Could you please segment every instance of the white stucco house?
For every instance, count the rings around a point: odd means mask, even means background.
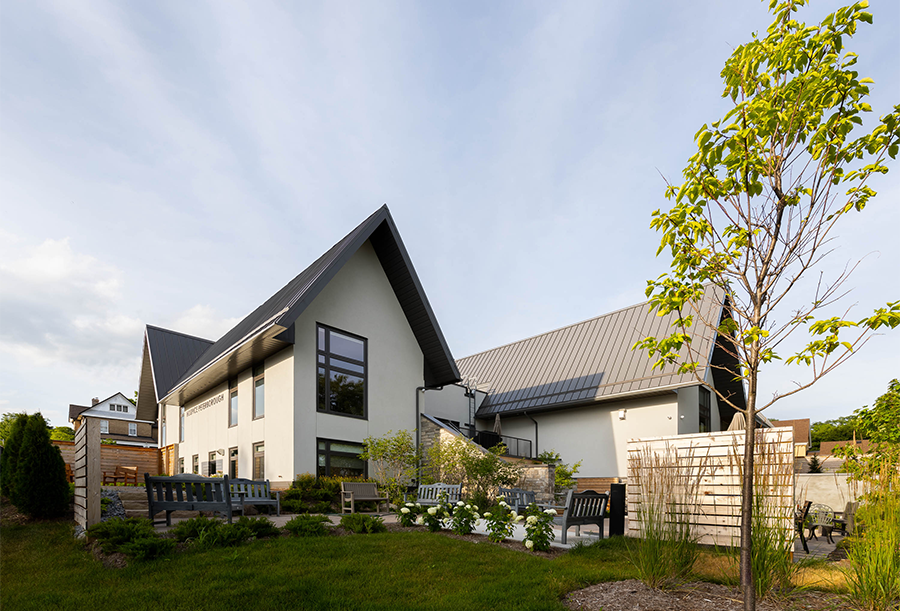
[[[358,457],[365,437],[437,425],[490,446],[501,439],[515,456],[532,457],[547,449],[557,450],[565,462],[583,461],[580,475],[590,479],[625,476],[625,444],[629,438],[723,430],[730,423],[733,411],[718,404],[714,395],[688,375],[678,375],[672,367],[654,371],[646,354],[629,349],[637,340],[661,330],[671,317],[658,317],[641,304],[454,361],[387,206],[382,207],[222,337],[213,341],[147,325],[137,407],[138,418],[159,422],[159,445],[174,457],[171,471],[270,479],[275,487],[286,487],[298,474],[345,475],[366,473],[366,466]],[[700,367],[707,384],[743,402],[744,387],[728,373],[734,367],[713,336],[695,340],[705,358]],[[710,290],[702,306],[710,313],[726,313],[725,294]],[[490,433],[499,424],[503,438]]]
[[[270,479],[273,486],[285,487],[299,474],[342,475],[363,474],[367,467],[358,458],[364,438],[417,427],[417,397],[423,387],[437,387],[459,381],[458,370],[387,207],[383,206],[221,338],[213,341],[147,325],[137,411],[160,422],[160,446],[175,448],[175,471]]]

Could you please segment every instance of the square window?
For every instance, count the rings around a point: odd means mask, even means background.
[[[109,432],[109,421],[105,420],[101,420],[100,423],[100,433],[103,434],[108,434]]]
[[[129,423],[128,426],[128,435],[131,436],[136,436],[137,434],[137,424],[135,423]]]
[[[317,475],[335,477],[366,476],[366,462],[359,458],[364,449],[362,444],[341,441],[325,440],[319,439],[318,444],[318,451],[317,462],[318,466]]]
[[[367,418],[366,401],[367,340],[319,325],[317,329],[317,407],[319,411],[360,418]]]

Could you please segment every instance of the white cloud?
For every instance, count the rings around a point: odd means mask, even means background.
[[[225,318],[212,307],[208,305],[197,304],[175,318],[171,323],[164,326],[172,330],[214,341],[218,339],[239,322],[241,318]]]

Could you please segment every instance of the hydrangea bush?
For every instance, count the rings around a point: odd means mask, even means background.
[[[459,501],[454,508],[451,523],[451,528],[454,533],[461,535],[470,534],[474,529],[476,521],[480,518],[477,505],[466,504],[465,502]]]
[[[522,521],[524,517],[511,510],[509,505],[502,499],[496,508],[489,512],[483,514],[489,534],[488,533],[489,540],[500,543],[513,534],[513,525]]]
[[[408,502],[398,508],[397,514],[399,523],[405,527],[410,527],[417,523],[417,518],[423,511],[421,504]]]
[[[441,501],[438,505],[428,508],[421,516],[423,524],[428,527],[430,532],[436,532],[442,529],[444,519],[451,518],[450,507],[442,502]]]
[[[550,542],[554,540],[555,536],[553,529],[553,519],[557,514],[555,510],[551,509],[541,510],[536,504],[531,503],[525,511],[525,526],[526,536],[524,542],[525,546],[530,550],[537,551],[549,551],[550,547]]]

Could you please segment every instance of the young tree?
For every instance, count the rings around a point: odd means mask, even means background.
[[[870,131],[859,136],[871,79],[861,78],[853,69],[857,57],[843,48],[861,22],[872,22],[864,1],[842,8],[811,27],[796,20],[794,14],[807,0],[770,1],[774,20],[764,35],[736,48],[723,68],[724,94],[734,105],[721,120],[703,126],[696,134],[697,150],[683,171],[684,183],[666,188],[672,209],[654,212],[651,227],[662,233],[660,253],[668,249],[672,257],[671,270],[647,284],[651,306],[661,314],[677,313],[670,336],[649,337],[637,344],[659,359],[656,364],[680,363],[680,372],[694,372],[703,383],[691,337],[699,329],[719,334],[724,348],[739,364],[738,376],[747,387],[746,408],[717,392],[718,400],[746,414],[746,433],[743,462],[740,571],[745,610],[756,609],[751,564],[751,536],[753,452],[757,414],[779,400],[809,387],[860,349],[874,329],[900,325],[900,300],[859,319],[828,315],[828,307],[843,296],[841,289],[853,266],[827,281],[820,278],[814,289],[797,291],[800,281],[817,272],[841,220],[862,210],[875,194],[868,182],[872,175],[887,172],[886,159],[896,157],[900,140],[900,104]],[[786,339],[804,328],[810,333],[809,343],[786,361],[807,366],[805,379],[792,388],[764,399],[758,393],[760,367],[779,358]],[[727,295],[727,316],[712,319],[698,308],[705,291],[713,289]]]
[[[420,456],[411,433],[406,430],[399,430],[395,435],[390,431],[380,438],[368,437],[363,440],[364,452],[359,455],[360,459],[369,461],[372,467],[372,476],[381,485],[383,493],[387,494],[390,502],[399,504],[406,487],[410,484],[415,477]]]
[[[68,484],[65,472],[65,464],[58,448],[51,443],[46,423],[39,413],[29,417],[24,429],[14,481],[14,501],[20,510],[34,517],[56,517],[64,514],[68,507]]]

